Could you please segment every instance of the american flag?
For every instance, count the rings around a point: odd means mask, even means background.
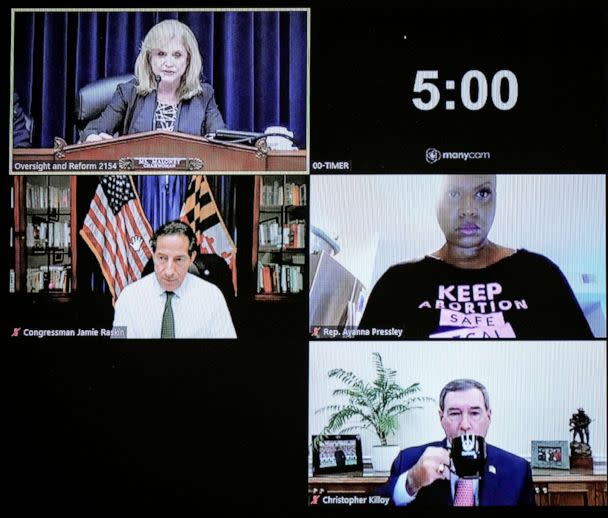
[[[80,234],[91,249],[99,262],[104,276],[115,301],[126,286],[141,277],[141,273],[152,254],[150,243],[152,229],[144,213],[130,176],[118,175],[114,176],[102,176],[97,188]]]
[[[181,211],[180,219],[191,226],[197,237],[200,252],[204,254],[217,254],[226,260],[232,272],[233,282],[236,292],[236,246],[226,228],[205,176],[193,176],[186,193],[185,201]]]

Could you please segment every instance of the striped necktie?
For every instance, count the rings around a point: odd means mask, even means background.
[[[171,300],[175,293],[170,291],[166,291],[166,301],[165,305],[162,319],[161,332],[161,338],[175,338],[174,317],[172,307]]]

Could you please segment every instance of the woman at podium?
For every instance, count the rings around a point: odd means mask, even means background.
[[[145,37],[135,64],[134,79],[128,82],[119,84],[110,102],[98,118],[88,123],[82,134],[82,140],[88,142],[110,139],[117,133],[121,135],[157,130],[166,130],[198,135],[205,135],[226,127],[214,97],[214,91],[210,84],[201,82],[202,60],[196,38],[190,28],[177,20],[165,20],[152,27]]]

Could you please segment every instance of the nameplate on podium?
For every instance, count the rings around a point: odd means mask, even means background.
[[[128,171],[145,174],[158,174],[173,173],[177,171],[211,173],[249,172],[256,173],[268,171],[289,172],[293,174],[307,174],[307,150],[296,150],[274,151],[267,148],[265,140],[261,139],[253,146],[211,140],[203,137],[167,131],[151,131],[94,142],[71,145],[67,145],[63,139],[55,138],[55,147],[43,149],[13,149],[11,174],[47,174],[51,173],[66,174],[120,174]]]

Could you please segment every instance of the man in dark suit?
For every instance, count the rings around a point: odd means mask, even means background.
[[[19,97],[17,93],[13,93],[13,147],[18,148],[31,147],[31,125],[22,107],[21,108]]]
[[[465,434],[479,435],[485,438],[491,421],[491,411],[487,389],[478,381],[460,378],[449,383],[441,390],[439,418],[446,435],[444,440],[402,450],[392,465],[389,481],[381,492],[390,497],[395,505],[438,506],[451,506],[460,503],[456,488],[460,485],[458,477],[450,471],[450,457],[448,448],[453,438]],[[468,482],[473,493],[470,501],[473,505],[496,506],[534,505],[534,493],[530,465],[526,460],[499,448],[487,444],[487,460],[482,478]]]
[[[344,467],[346,463],[346,456],[343,450],[339,447],[337,447],[334,452],[334,455],[337,467]]]

